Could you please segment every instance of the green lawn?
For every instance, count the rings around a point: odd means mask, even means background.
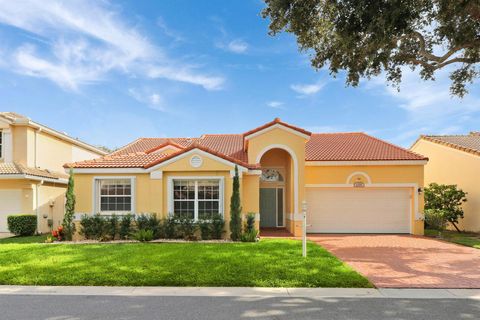
[[[471,233],[465,232],[459,233],[455,231],[443,231],[440,239],[455,243],[480,249],[480,234],[476,233]],[[425,231],[425,235],[431,237],[438,237],[438,231],[434,230],[430,230],[426,229]]]
[[[0,284],[31,285],[96,285],[119,286],[248,286],[271,287],[372,287],[369,281],[322,248],[312,242],[308,244],[309,256],[305,260],[301,255],[301,242],[293,240],[279,240],[267,239],[257,243],[228,243],[224,244],[182,243],[87,244],[79,245],[64,244],[56,245],[34,244],[0,244]]]
[[[40,243],[44,243],[48,235],[44,234],[45,235],[27,236],[23,237],[17,236],[8,238],[0,239],[0,245],[3,244],[19,244]]]

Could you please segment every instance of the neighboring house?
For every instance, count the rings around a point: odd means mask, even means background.
[[[78,214],[145,213],[156,213],[162,217],[183,214],[195,219],[208,219],[214,212],[224,215],[227,225],[230,218],[229,209],[234,169],[238,165],[241,183],[241,202],[244,213],[251,212],[259,213],[260,226],[264,228],[284,227],[297,236],[301,234],[303,202],[306,200],[308,232],[353,233],[402,233],[423,234],[422,207],[423,167],[427,162],[427,158],[363,133],[338,133],[314,134],[286,123],[278,119],[243,134],[207,134],[197,138],[141,138],[105,157],[66,165],[74,168],[77,201],[76,210]]]
[[[464,205],[464,219],[460,220],[459,227],[469,231],[480,231],[480,188],[479,184],[480,176],[480,132],[472,132],[467,135],[454,135],[422,136],[415,142],[411,148],[412,151],[421,153],[429,157],[430,160],[425,169],[425,184],[436,182],[442,184],[455,184],[466,192],[468,192],[467,201]]]
[[[68,179],[63,166],[64,162],[79,161],[95,158],[107,154],[104,151],[35,122],[24,116],[11,112],[0,112],[0,232],[8,232],[7,219],[8,215],[21,213],[36,214],[38,218],[38,231],[43,232],[49,231],[48,221],[53,222],[56,226],[62,221],[64,209],[64,196]]]

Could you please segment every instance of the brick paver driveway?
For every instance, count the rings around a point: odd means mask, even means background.
[[[308,235],[310,239],[321,245],[371,280],[374,285],[379,287],[446,288],[480,288],[480,250],[423,237],[404,235]]]

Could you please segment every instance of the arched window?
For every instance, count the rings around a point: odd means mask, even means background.
[[[266,168],[264,169],[262,169],[261,181],[264,182],[283,182],[284,180],[284,178],[282,174],[278,169]]]

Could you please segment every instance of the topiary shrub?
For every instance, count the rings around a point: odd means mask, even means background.
[[[18,215],[11,215],[7,217],[8,230],[12,233],[18,236],[29,236],[34,235],[37,227],[37,218],[35,215],[27,214],[22,214]]]

